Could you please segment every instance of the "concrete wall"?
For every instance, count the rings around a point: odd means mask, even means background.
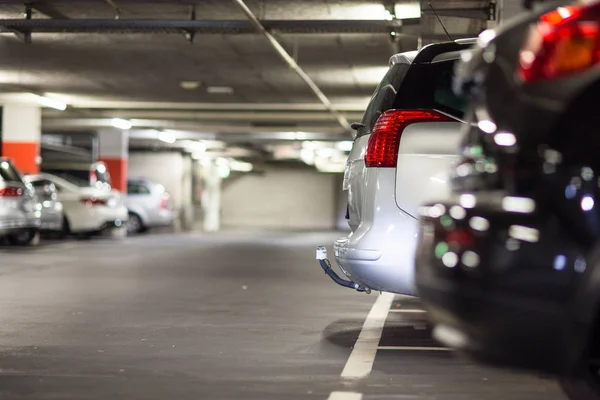
[[[223,227],[245,227],[295,229],[332,229],[336,227],[338,207],[336,192],[337,192],[339,175],[319,173],[310,170],[283,168],[270,168],[262,175],[249,174],[238,177],[233,176],[223,182],[223,187],[221,207]]]
[[[172,196],[175,207],[178,213],[178,226],[186,229],[192,226],[194,215],[192,203],[192,162],[190,158],[179,153],[173,152],[133,152],[129,154],[128,167],[128,176],[147,178],[162,184]]]

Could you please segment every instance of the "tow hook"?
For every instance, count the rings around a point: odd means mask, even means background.
[[[371,289],[365,287],[359,284],[352,281],[341,278],[332,268],[331,263],[327,258],[327,251],[326,247],[322,246],[318,246],[316,250],[316,258],[323,270],[334,282],[343,287],[354,289],[360,292],[371,293]]]

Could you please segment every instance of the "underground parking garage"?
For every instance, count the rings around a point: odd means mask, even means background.
[[[364,400],[387,399],[567,399],[555,376],[480,363],[441,340],[412,282],[419,205],[448,191],[449,172],[466,125],[465,107],[452,89],[454,67],[477,41],[485,42],[511,18],[531,11],[517,0],[439,0],[435,1],[333,0],[116,0],[0,1],[0,360],[0,399],[299,399]],[[446,267],[479,266],[479,256],[472,251],[456,256],[444,241],[435,248]],[[448,209],[455,221],[463,219],[474,200],[463,195],[461,205]],[[505,131],[494,139],[510,147],[513,134]],[[485,218],[473,217],[472,228],[486,231]],[[513,208],[529,206],[514,200]]]

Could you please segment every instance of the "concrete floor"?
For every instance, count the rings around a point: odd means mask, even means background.
[[[376,296],[361,294],[334,286],[319,269],[314,259],[314,245],[331,243],[336,234],[316,233],[281,234],[248,232],[213,235],[185,234],[139,236],[122,241],[100,240],[42,245],[34,249],[0,249],[0,399],[9,399],[299,399],[327,399],[333,391],[350,391],[363,394],[363,399],[522,400],[564,400],[555,383],[535,377],[481,368],[446,351],[398,350],[394,346],[436,347],[424,325],[424,314],[390,312],[379,344],[389,349],[377,352],[370,377],[349,382],[339,378]],[[392,309],[419,306],[405,300],[392,304]]]

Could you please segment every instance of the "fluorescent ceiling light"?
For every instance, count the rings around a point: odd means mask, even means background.
[[[207,149],[207,145],[203,142],[198,141],[194,140],[187,140],[180,142],[182,144],[190,151],[193,153],[202,153],[206,151]]]
[[[330,173],[341,173],[345,172],[345,165],[341,164],[316,164],[315,166],[319,172]]]
[[[210,86],[208,87],[207,88],[207,92],[211,94],[232,94],[234,93],[234,89],[233,87],[225,86]]]
[[[35,95],[37,98],[38,103],[43,106],[52,108],[58,110],[62,111],[66,110],[67,106],[67,104],[61,101],[43,96]]]
[[[229,167],[230,167],[232,171],[247,172],[249,172],[253,170],[253,164],[252,164],[248,162],[244,162],[236,160],[231,160],[229,163]]]
[[[172,133],[164,131],[159,131],[157,136],[158,140],[159,140],[166,143],[171,144],[175,143],[177,139],[175,135]]]
[[[336,150],[334,148],[328,147],[324,147],[322,148],[316,149],[315,152],[318,157],[324,158],[328,158],[332,156],[336,153]]]
[[[361,4],[351,5],[342,4],[339,8],[334,10],[336,16],[342,19],[378,20],[386,20],[387,18],[385,7],[381,4],[365,3]]]
[[[182,89],[189,90],[194,90],[199,88],[201,84],[199,81],[182,81],[180,82],[180,86]]]
[[[336,148],[341,151],[351,151],[353,146],[353,141],[347,140],[349,141],[341,141],[336,143]]]
[[[119,118],[113,118],[111,121],[111,125],[116,128],[124,130],[130,130],[133,125],[131,121]]]
[[[421,7],[420,2],[403,2],[401,3],[396,3],[395,8],[395,17],[398,19],[421,18]]]
[[[224,179],[229,177],[231,172],[231,170],[229,166],[225,164],[226,165],[217,165],[217,171],[219,176]]]

